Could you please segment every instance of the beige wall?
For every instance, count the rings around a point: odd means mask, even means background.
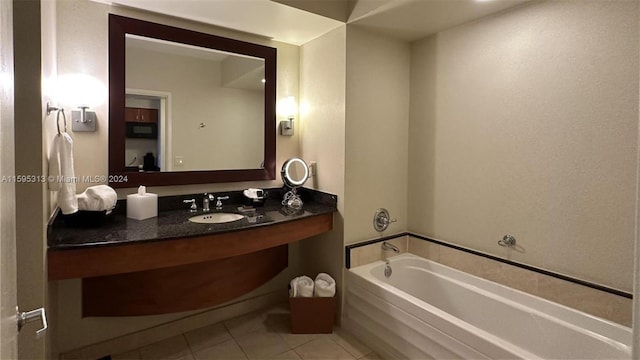
[[[57,24],[57,72],[59,76],[70,73],[90,74],[108,87],[108,12],[238,39],[278,48],[277,99],[292,95],[298,97],[299,59],[299,47],[270,41],[263,38],[178,19],[86,1],[64,0],[56,2]],[[59,324],[59,350],[63,352],[170,321],[186,316],[191,313],[185,313],[148,317],[114,318],[80,318],[80,282],[76,280],[55,282],[58,291],[53,300],[58,303],[57,315],[52,319]],[[98,117],[97,131],[93,133],[71,133],[74,140],[75,168],[76,176],[107,174],[108,145],[108,103],[106,98],[104,103],[94,108]],[[198,193],[234,190],[250,187],[278,187],[282,185],[281,179],[270,181],[161,187],[147,189],[162,195]],[[289,280],[298,273],[298,244],[291,244],[289,252],[289,268],[274,279],[249,295],[256,296],[274,291],[285,291]],[[280,167],[285,160],[299,154],[299,133],[292,137],[277,136],[277,152],[276,167]],[[134,189],[118,190],[120,196],[134,192]],[[61,104],[67,109],[74,109],[78,104]],[[78,183],[78,192],[90,184]],[[279,115],[277,120],[284,119]]]
[[[319,272],[327,272],[336,279],[339,293],[342,285],[344,213],[345,205],[344,191],[345,157],[345,113],[346,27],[343,26],[305,44],[301,48],[300,95],[300,117],[296,131],[301,133],[301,156],[304,161],[317,161],[317,175],[309,180],[305,186],[338,195],[338,211],[334,216],[333,231],[301,242],[301,272],[313,277]]]
[[[140,48],[127,48],[126,65],[126,88],[160,91],[171,94],[170,116],[171,126],[163,127],[160,131],[170,130],[170,151],[172,155],[167,160],[169,165],[162,170],[185,171],[219,169],[251,169],[259,168],[264,159],[264,91],[224,87],[223,80],[222,62],[181,55],[161,53]],[[180,155],[184,160],[184,166],[175,165],[173,159]],[[141,160],[145,153],[138,153],[137,158]],[[159,158],[157,151],[153,151],[155,158]],[[199,127],[202,122],[206,127]]]
[[[635,182],[638,112],[638,1],[553,1],[532,4],[445,31],[412,44],[411,73],[411,116],[409,130],[409,230],[459,245],[628,291],[632,289],[633,265]],[[518,250],[508,250],[496,244],[508,232],[518,239]]]
[[[301,47],[300,92],[299,121],[296,125],[301,137],[300,149],[302,157],[307,163],[314,160],[317,164],[317,174],[304,185],[338,195],[338,208],[341,214],[344,210],[344,179],[345,165],[344,161],[345,153],[345,113],[346,27],[343,26],[305,44]]]
[[[407,230],[407,181],[409,102],[409,77],[410,49],[409,44],[371,33],[356,26],[349,25],[347,29],[346,94],[345,199],[345,244],[366,240],[378,236],[378,232],[373,228],[372,221],[376,208],[386,208],[397,222],[391,224],[384,234],[389,235]]]
[[[301,46],[301,155],[306,161],[317,161],[317,175],[308,186],[338,195],[338,212],[334,218],[334,230],[330,233],[301,243],[302,271],[312,276],[321,271],[330,273],[337,279],[341,293],[344,244],[366,240],[378,235],[372,227],[372,216],[377,208],[386,206],[399,221],[390,227],[388,234],[406,230],[407,192],[406,193],[409,90],[409,44],[374,35],[355,27],[344,26]]]

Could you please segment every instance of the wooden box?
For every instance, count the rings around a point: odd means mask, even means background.
[[[336,296],[332,297],[320,297],[298,298],[290,297],[289,300],[290,305],[291,333],[296,334],[322,334],[332,333],[335,320],[336,308]]]

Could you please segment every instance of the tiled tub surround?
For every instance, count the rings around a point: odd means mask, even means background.
[[[632,302],[631,295],[611,288],[612,292],[601,290],[521,267],[455,248],[444,243],[408,234],[400,234],[384,238],[384,240],[398,246],[401,253],[406,252],[428,259],[485,279],[520,290],[563,305],[630,327],[632,320]],[[367,241],[363,247],[356,244],[347,246],[347,267],[355,267],[383,259],[395,255],[391,252],[381,250],[381,239]]]
[[[623,359],[631,356],[631,329],[585,313],[467,273],[409,253],[390,257],[391,275],[385,269],[385,263],[381,261],[349,269],[345,276],[346,287],[343,326],[386,358],[439,359]]]

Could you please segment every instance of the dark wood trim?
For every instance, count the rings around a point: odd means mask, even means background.
[[[305,239],[331,230],[333,225],[333,212],[306,218],[249,229],[203,236],[98,247],[91,247],[84,249],[48,251],[48,280],[57,280],[111,275],[170,267],[222,259],[254,252]]]
[[[547,270],[516,262],[473,250],[437,240],[417,234],[409,232],[403,233],[350,245],[345,247],[345,268],[351,269],[350,256],[351,250],[355,248],[372,244],[407,235],[422,240],[434,243],[461,251],[476,255],[538,273],[584,286],[626,298],[632,299],[633,295],[627,292],[597,284]]]
[[[282,245],[260,251],[224,259],[159,269],[130,273],[90,278],[84,278],[82,282],[82,309],[83,317],[92,316],[132,316],[161,314],[200,309],[218,305],[254,290],[274,277],[288,266],[288,245]]]
[[[140,185],[157,186],[263,180],[274,180],[276,175],[276,121],[275,114],[276,90],[277,49],[270,47],[160,24],[109,14],[109,185],[117,188],[136,187]],[[264,152],[265,156],[264,169],[167,172],[146,172],[142,173],[127,171],[125,164],[125,123],[124,119],[125,97],[125,34],[133,34],[241,54],[265,59],[265,93]]]

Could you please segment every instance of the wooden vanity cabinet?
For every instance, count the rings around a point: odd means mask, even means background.
[[[125,122],[137,122],[158,123],[158,109],[139,108],[127,107],[125,109]]]
[[[215,306],[243,295],[269,281],[288,266],[288,244],[330,231],[333,227],[333,212],[248,229],[157,241],[142,241],[109,246],[94,246],[48,251],[48,279],[55,280],[82,278],[82,316],[128,316],[151,315],[194,310]]]

